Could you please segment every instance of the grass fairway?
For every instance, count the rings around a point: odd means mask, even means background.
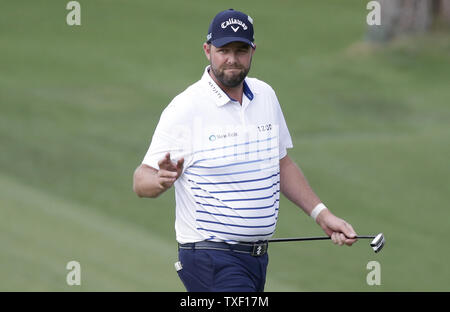
[[[201,77],[206,61],[201,48],[210,20],[218,11],[232,7],[249,13],[255,21],[256,50],[250,75],[266,81],[277,91],[294,143],[294,148],[289,153],[298,163],[321,198],[333,212],[351,223],[359,234],[385,233],[387,243],[381,254],[374,254],[366,241],[361,241],[351,248],[335,246],[328,242],[282,243],[271,245],[266,291],[450,291],[449,247],[450,157],[450,35],[443,32],[401,40],[382,48],[369,48],[363,43],[366,26],[366,3],[357,0],[333,1],[230,1],[226,4],[210,1],[81,1],[82,25],[69,27],[66,23],[65,1],[48,0],[40,2],[11,1],[3,4],[0,22],[0,261],[0,291],[184,291],[172,264],[177,260],[174,226],[174,194],[172,189],[156,200],[138,199],[132,191],[132,174],[144,156],[161,112],[172,98]],[[320,228],[291,203],[282,197],[276,237],[322,235]],[[72,260],[81,262],[82,286],[68,286],[66,264]],[[366,265],[373,259],[381,264],[381,286],[368,286]]]

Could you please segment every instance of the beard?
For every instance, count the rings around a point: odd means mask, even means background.
[[[250,64],[248,68],[246,68],[244,66],[234,65],[224,65],[218,68],[216,67],[210,61],[210,67],[214,75],[219,82],[224,86],[228,88],[233,88],[239,86],[244,80],[248,73],[250,69]],[[225,71],[228,69],[236,69],[240,71],[231,73]]]

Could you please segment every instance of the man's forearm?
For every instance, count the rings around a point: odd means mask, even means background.
[[[287,197],[287,198],[305,211],[309,215],[316,205],[321,202],[318,196],[313,191],[301,170],[290,158],[289,156],[286,156],[280,160],[280,186],[282,194]]]
[[[300,207],[310,216],[312,210],[321,202],[310,186],[299,167],[287,156],[280,160],[280,184],[281,192],[290,200]],[[342,245],[345,244],[351,246],[356,240],[356,233],[350,224],[332,214],[328,209],[324,209],[317,217],[316,222],[331,239],[336,244]]]
[[[133,181],[133,191],[140,197],[144,197],[155,198],[165,191],[158,181],[157,175],[158,171],[152,167],[141,165],[136,170],[134,174]]]

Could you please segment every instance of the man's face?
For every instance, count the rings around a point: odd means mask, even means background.
[[[210,67],[217,80],[223,85],[228,88],[233,88],[238,86],[245,78],[250,70],[252,57],[255,50],[248,44],[241,42],[232,42],[219,48],[214,46],[211,44],[204,44],[205,53],[210,63]]]

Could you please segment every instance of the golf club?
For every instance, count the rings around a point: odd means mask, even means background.
[[[385,244],[385,238],[382,232],[374,236],[372,235],[358,236],[355,238],[360,239],[372,239],[371,243],[370,241],[370,246],[371,246],[375,253],[377,253],[382,249]],[[269,239],[268,241],[269,243],[276,242],[280,242],[301,241],[326,240],[332,239],[330,238],[332,237],[325,236],[321,236],[319,237],[308,237],[286,238],[279,238]]]

